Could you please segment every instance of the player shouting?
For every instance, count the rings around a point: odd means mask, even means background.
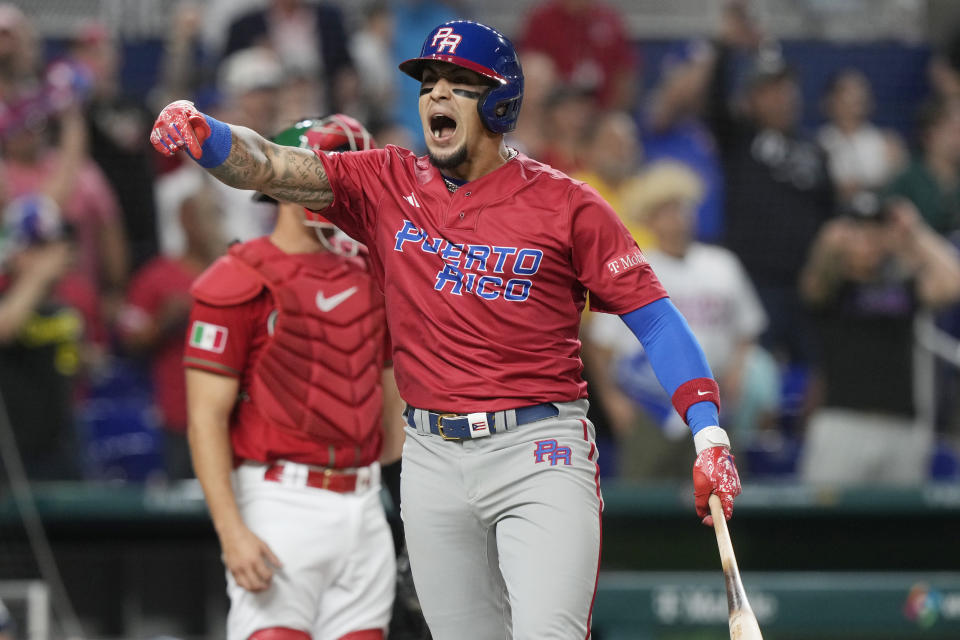
[[[431,632],[438,640],[472,638],[588,638],[599,563],[602,506],[592,425],[586,418],[586,386],[581,377],[578,329],[588,290],[595,310],[621,315],[642,342],[658,376],[694,433],[697,512],[709,522],[707,498],[712,491],[722,498],[728,518],[740,487],[725,431],[718,426],[719,393],[700,348],[626,229],[593,189],[506,147],[502,135],[515,127],[523,94],[523,74],[513,46],[498,31],[471,21],[452,21],[435,28],[426,38],[419,57],[402,63],[400,69],[421,83],[419,111],[429,154],[422,158],[396,147],[351,154],[319,154],[273,145],[250,130],[218,122],[181,100],[164,108],[151,135],[155,148],[170,155],[183,147],[216,177],[234,187],[256,189],[319,211],[370,248],[373,271],[384,286],[399,392],[407,403],[402,488],[402,509],[414,579]]]
[[[273,234],[234,246],[197,279],[191,291],[195,298],[185,352],[190,442],[193,459],[221,543],[231,602],[226,631],[229,640],[383,640],[390,616],[396,580],[393,541],[379,497],[382,443],[401,442],[400,402],[390,368],[383,368],[388,354],[383,298],[362,259],[343,255],[330,223],[296,205],[282,202]],[[336,115],[320,120],[301,122],[275,137],[276,144],[323,150],[370,149],[370,134],[351,117]],[[398,458],[398,445],[382,456]]]

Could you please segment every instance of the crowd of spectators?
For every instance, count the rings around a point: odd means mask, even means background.
[[[914,484],[927,480],[934,444],[960,440],[956,403],[942,403],[937,432],[918,423],[913,391],[914,322],[920,314],[945,312],[960,302],[960,72],[949,53],[931,61],[929,98],[917,108],[914,155],[901,135],[872,123],[874,100],[868,75],[853,66],[839,68],[820,96],[802,94],[802,70],[755,21],[746,2],[725,2],[716,30],[695,41],[674,43],[651,70],[618,11],[600,0],[544,0],[534,3],[513,35],[527,76],[523,111],[506,143],[589,184],[610,203],[634,236],[702,344],[721,388],[723,421],[733,439],[744,474],[769,473],[763,454],[772,442],[800,442],[802,455],[778,470],[809,482]],[[137,96],[123,89],[123,43],[101,23],[82,23],[61,47],[45,47],[29,16],[9,3],[0,5],[0,392],[29,475],[36,479],[189,478],[181,353],[192,280],[234,240],[250,240],[272,228],[272,208],[210,179],[192,163],[151,153],[147,139],[154,113],[170,100],[188,98],[216,117],[269,135],[303,117],[341,111],[362,119],[380,143],[422,150],[416,83],[405,82],[395,65],[417,53],[424,33],[447,19],[471,16],[469,5],[441,0],[368,1],[345,13],[341,3],[265,0],[232,18],[216,43],[204,37],[205,14],[219,4],[178,3],[149,94]],[[693,453],[688,430],[674,413],[635,339],[617,318],[584,314],[584,358],[604,473],[630,479],[686,478]],[[129,393],[132,384],[142,391],[143,403],[111,414],[110,389]],[[819,128],[801,126],[805,104],[821,109]],[[960,391],[955,375],[938,389],[952,398]]]

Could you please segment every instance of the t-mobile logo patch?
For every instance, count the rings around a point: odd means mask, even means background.
[[[647,262],[639,249],[634,250],[615,259],[607,263],[607,267],[613,277],[617,278],[629,271]]]

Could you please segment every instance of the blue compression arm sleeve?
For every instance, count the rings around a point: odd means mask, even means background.
[[[686,321],[669,298],[662,298],[633,311],[621,315],[622,319],[641,342],[657,378],[670,397],[685,382],[699,378],[713,378],[712,373],[701,348]],[[719,425],[718,408],[713,402],[705,401],[696,403],[690,406],[685,417],[694,435],[704,427]]]

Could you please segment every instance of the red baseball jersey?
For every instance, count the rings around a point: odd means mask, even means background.
[[[403,400],[417,408],[456,412],[494,411],[551,401],[564,402],[587,396],[580,357],[579,324],[588,289],[593,310],[621,314],[667,296],[646,260],[615,212],[592,188],[522,154],[451,194],[438,170],[426,158],[390,145],[383,149],[349,153],[320,154],[336,199],[322,213],[343,230],[369,247],[373,273],[382,280],[394,350],[394,368]]]
[[[273,424],[251,398],[256,368],[261,361],[278,320],[278,307],[269,289],[257,287],[259,293],[236,304],[213,305],[196,298],[192,309],[183,360],[185,366],[237,378],[241,395],[230,419],[230,436],[234,458],[267,462],[282,459],[301,463],[328,466],[355,466],[371,463],[379,454],[379,401],[376,416],[377,431],[373,449],[358,441],[356,451],[362,451],[361,459],[345,459],[342,455],[332,460],[334,447],[330,441]],[[338,273],[337,268],[346,258],[332,253],[285,254],[271,244],[267,237],[245,243],[255,245],[260,255],[269,257],[280,272],[284,271],[284,263],[291,268],[299,266],[317,273],[331,272]],[[334,312],[362,296],[357,285],[336,294],[317,292],[317,304],[321,311]],[[390,347],[386,332],[381,329],[379,342],[371,347],[382,362],[388,360]],[[341,387],[339,370],[345,363],[331,363],[325,382],[333,390]],[[326,389],[318,387],[311,390],[310,396],[328,397]],[[351,434],[336,430],[338,440],[349,439]],[[356,281],[356,268],[348,271],[349,277]],[[312,373],[297,371],[309,382]],[[382,298],[377,290],[378,308],[382,311]],[[373,286],[367,273],[362,273],[368,283]],[[314,348],[305,341],[304,349]],[[321,323],[317,318],[308,321]]]

